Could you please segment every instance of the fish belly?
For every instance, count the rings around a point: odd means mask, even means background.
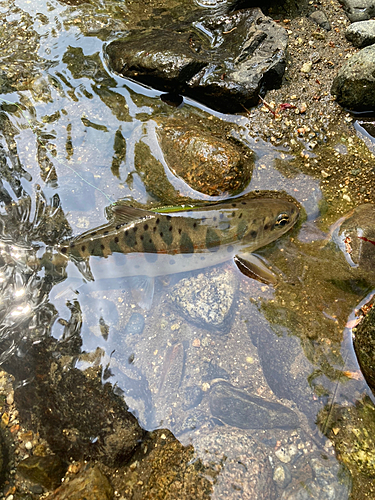
[[[213,252],[208,251],[190,254],[159,254],[131,253],[127,254],[115,253],[106,258],[96,257],[90,257],[89,262],[90,270],[94,280],[141,276],[155,277],[202,269],[214,265],[220,264],[229,260],[234,256],[238,249],[231,245],[230,246],[222,247]],[[74,272],[71,265],[69,266],[68,277],[76,277],[72,275],[80,272],[78,269]]]

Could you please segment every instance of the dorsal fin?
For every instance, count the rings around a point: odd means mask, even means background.
[[[128,223],[138,220],[153,217],[155,217],[155,213],[147,210],[126,205],[114,205],[111,209],[115,222]]]

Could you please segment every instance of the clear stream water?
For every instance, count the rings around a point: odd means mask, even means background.
[[[331,443],[318,430],[314,421],[325,404],[352,405],[370,391],[361,377],[352,347],[350,328],[345,326],[359,303],[371,290],[373,279],[349,268],[342,253],[325,239],[318,222],[324,200],[319,181],[304,174],[282,175],[290,157],[287,152],[250,135],[246,116],[221,115],[186,99],[181,110],[169,106],[160,99],[160,92],[147,89],[110,73],[103,58],[103,45],[130,28],[148,20],[147,7],[122,2],[106,1],[74,7],[57,2],[19,0],[0,3],[1,81],[1,204],[3,253],[1,315],[2,362],[10,364],[28,351],[25,346],[51,335],[62,343],[65,322],[71,317],[70,304],[76,300],[82,312],[82,354],[75,365],[83,370],[94,365],[103,367],[103,379],[123,391],[126,402],[145,430],[168,427],[184,445],[192,442],[201,460],[217,465],[227,456],[214,489],[214,498],[256,498],[251,482],[252,438],[263,448],[259,459],[271,462],[270,481],[276,470],[292,477],[277,490],[279,496],[307,484],[317,498],[347,498],[349,487],[341,482],[342,474]],[[39,269],[34,258],[42,256],[53,244],[106,222],[106,207],[122,197],[146,205],[152,201],[137,169],[147,158],[139,154],[139,144],[147,145],[151,158],[158,150],[155,127],[171,116],[184,114],[232,127],[240,140],[257,154],[252,179],[245,191],[266,190],[286,192],[302,204],[302,223],[281,239],[258,253],[283,277],[276,289],[243,277],[230,262],[215,269],[157,280],[153,303],[149,312],[139,308],[130,281],[123,278],[87,283],[68,279],[61,282],[46,280],[47,271]],[[292,428],[252,428],[246,416],[241,420],[238,408],[247,405],[246,394],[260,397],[267,403],[278,402],[295,412],[300,423]],[[173,299],[181,294],[183,278],[187,290],[205,288],[211,290],[212,310],[219,311],[226,307],[231,311],[223,328],[187,319],[186,301],[177,305]],[[192,191],[183,182],[170,176],[173,185],[184,195],[204,200],[213,199]],[[323,463],[324,475],[313,460]],[[27,383],[21,372],[18,383]],[[226,284],[223,296],[217,291]]]

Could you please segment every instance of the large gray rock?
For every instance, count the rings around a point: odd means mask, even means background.
[[[361,48],[371,45],[375,43],[375,20],[368,20],[366,21],[356,22],[350,25],[346,31],[345,35],[348,40],[356,47]]]
[[[367,20],[375,15],[375,0],[340,0],[340,2],[343,6],[346,13],[351,22],[355,22],[360,21]]]
[[[344,107],[356,111],[371,111],[375,110],[375,44],[363,49],[351,57],[348,61],[340,70],[333,82],[331,93],[336,96],[337,102]]]
[[[230,14],[207,16],[196,21],[186,28],[176,30],[159,28],[132,32],[125,38],[112,42],[105,48],[111,68],[116,72],[126,77],[167,92],[185,94],[219,111],[228,112],[243,111],[245,107],[255,105],[259,99],[259,94],[265,93],[266,89],[280,85],[285,67],[285,59],[287,44],[287,35],[285,30],[268,17],[264,16],[259,8],[236,11]]]

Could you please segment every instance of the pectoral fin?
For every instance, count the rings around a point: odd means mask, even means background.
[[[244,275],[248,277],[256,280],[262,283],[269,284],[276,284],[277,280],[276,275],[265,266],[260,259],[253,254],[249,253],[239,253],[234,256],[234,261],[238,268]]]
[[[129,278],[130,282],[131,289],[132,295],[134,299],[141,308],[145,310],[149,310],[152,304],[154,293],[154,279],[146,276],[138,276],[136,277]]]

